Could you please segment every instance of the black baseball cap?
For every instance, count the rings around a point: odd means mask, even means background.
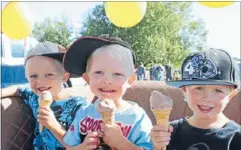
[[[219,49],[212,49],[212,48],[204,51],[200,51],[187,56],[182,65],[181,71],[182,73],[182,80],[180,80],[168,81],[167,84],[172,86],[179,87],[191,85],[230,85],[235,87],[235,88],[239,87],[240,83],[240,71],[237,64],[231,56],[226,51]]]
[[[64,62],[63,60],[65,70],[72,74],[76,77],[82,76],[83,73],[87,71],[86,70],[87,62],[92,53],[97,49],[104,46],[113,44],[117,44],[127,48],[128,49],[132,52],[133,60],[135,66],[136,62],[136,58],[134,53],[132,50],[131,46],[126,42],[121,39],[116,37],[112,37],[107,34],[104,34],[98,37],[86,36],[81,37],[71,44],[67,50],[67,51],[64,57]]]

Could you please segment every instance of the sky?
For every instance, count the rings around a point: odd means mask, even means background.
[[[206,27],[208,31],[207,40],[207,47],[217,48],[221,48],[227,50],[231,55],[235,57],[240,58],[240,19],[241,18],[240,13],[240,3],[236,2],[233,4],[226,7],[220,8],[210,8],[199,3],[197,2],[192,4],[192,8],[196,16],[204,20]],[[34,22],[36,21],[38,22],[43,20],[44,18],[49,17],[53,18],[62,15],[60,14],[65,14],[74,26],[77,28],[81,26],[81,22],[83,18],[83,14],[86,13],[97,4],[101,4],[103,2],[23,2],[28,9],[31,15]]]

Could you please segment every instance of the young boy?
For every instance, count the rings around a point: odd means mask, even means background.
[[[47,42],[36,45],[34,48],[33,48],[28,51],[25,57],[24,64],[25,62],[25,71],[26,77],[29,83],[30,88],[26,87],[13,86],[8,88],[2,89],[2,97],[13,96],[19,96],[31,109],[35,118],[37,119],[34,132],[35,140],[34,138],[33,145],[34,149],[39,150],[57,150],[65,149],[61,143],[64,135],[75,117],[75,113],[82,104],[86,104],[86,102],[83,98],[79,97],[71,97],[66,93],[62,92],[63,84],[69,79],[69,73],[65,72],[65,71],[61,63],[64,55],[63,51],[63,47],[53,43]],[[50,107],[39,106],[38,102],[38,98],[40,93],[46,90],[50,91],[53,97],[53,102]],[[41,133],[39,131],[39,123],[45,127]]]
[[[241,127],[236,123],[228,119],[223,113],[223,111],[233,96],[237,94],[240,82],[240,74],[235,63],[231,57],[226,51],[217,49],[208,49],[208,50],[189,55],[184,61],[182,65],[182,80],[169,82],[169,85],[173,85],[181,88],[185,94],[186,100],[188,105],[193,112],[193,116],[170,122],[171,126],[167,131],[161,126],[154,126],[151,132],[151,137],[155,150],[160,150],[167,145],[169,150],[241,150]]]
[[[65,55],[64,64],[65,69],[69,72],[76,75],[81,75],[89,85],[91,90],[99,99],[93,104],[87,107],[81,109],[76,113],[76,117],[66,135],[64,139],[65,143],[71,146],[77,146],[72,149],[91,150],[96,148],[100,142],[99,139],[100,134],[103,138],[104,142],[113,148],[120,150],[152,150],[152,145],[150,141],[150,129],[152,128],[152,124],[149,118],[143,109],[133,102],[122,99],[123,95],[136,79],[134,67],[135,61],[135,57],[129,44],[117,38],[112,38],[107,35],[103,35],[97,38],[95,37],[83,37],[74,42],[69,48]],[[102,124],[102,120],[101,116],[97,110],[96,107],[99,102],[106,98],[113,100],[116,106],[115,119],[116,125],[112,126],[106,124]]]

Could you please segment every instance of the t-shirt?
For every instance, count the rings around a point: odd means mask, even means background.
[[[153,148],[152,144],[150,140],[150,133],[152,126],[151,120],[149,118],[146,114],[144,110],[136,103],[128,101],[131,105],[131,107],[119,112],[115,112],[115,121],[121,128],[123,135],[130,141],[134,144],[147,150],[152,150]],[[76,113],[76,117],[64,138],[64,142],[70,146],[74,146],[78,145],[84,141],[84,139],[88,132],[99,131],[101,130],[100,125],[101,122],[102,124],[102,119],[100,114],[99,113],[96,108],[99,100],[98,99],[95,103],[90,105],[86,107],[81,107],[79,111]]]
[[[223,126],[222,128],[204,129],[197,128],[192,126],[188,123],[186,119],[179,119],[181,120],[177,120],[170,123],[173,127],[173,132],[171,136],[171,140],[167,150],[241,150],[241,129],[240,125],[239,125],[233,121],[230,121]]]
[[[71,124],[75,116],[75,114],[80,107],[88,104],[85,98],[79,97],[75,96],[77,97],[70,97],[67,99],[55,101],[54,100],[50,107],[54,114],[58,122],[67,130]],[[43,130],[40,134],[39,129],[39,124],[36,119],[35,129],[34,130],[34,135],[35,137],[33,142],[33,146],[35,150],[61,150],[65,149],[61,144],[49,130],[45,128],[43,128]],[[33,113],[34,118],[37,119],[39,105],[38,102],[38,96],[29,88],[19,88],[18,90],[18,94],[25,103],[29,106]]]
[[[137,73],[138,71],[138,75],[145,75],[145,68],[143,66],[139,66],[138,69]]]

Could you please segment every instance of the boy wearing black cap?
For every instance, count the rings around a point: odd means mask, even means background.
[[[64,84],[68,79],[70,75],[69,73],[65,72],[64,68],[62,64],[62,60],[65,52],[65,48],[57,44],[49,42],[40,43],[28,51],[24,59],[25,69],[25,75],[29,83],[29,87],[12,86],[2,89],[2,97],[13,96],[18,96],[29,106],[33,113],[34,118],[37,120],[35,125],[34,134],[33,149],[38,150],[64,150],[62,139],[73,120],[75,115],[76,110],[81,106],[87,103],[85,99],[81,97],[72,97],[70,96],[62,90]],[[47,90],[50,91],[52,95],[53,101],[50,107],[43,106],[39,106],[38,100],[40,93]],[[39,128],[39,122],[45,127],[40,133]]]
[[[202,150],[236,150],[241,149],[241,127],[236,123],[228,119],[223,113],[223,111],[233,96],[237,94],[240,82],[240,74],[237,65],[231,57],[226,51],[217,49],[210,49],[189,55],[184,61],[182,65],[182,80],[178,81],[170,81],[169,85],[175,86],[181,88],[185,94],[186,100],[188,105],[193,112],[193,116],[171,122],[171,127],[166,131],[162,126],[153,126],[151,133],[151,137],[155,150],[159,150],[163,147],[167,145],[169,150],[195,150],[193,149]]]
[[[103,35],[99,37],[82,37],[73,43],[69,48],[65,55],[64,64],[65,69],[69,72],[76,75],[82,76],[89,85],[91,90],[99,99],[93,104],[84,108],[83,106],[76,114],[76,117],[66,135],[64,138],[65,143],[71,146],[77,146],[72,149],[90,150],[97,148],[100,142],[98,137],[101,135],[104,141],[109,147],[120,150],[152,150],[152,145],[150,141],[150,129],[152,128],[152,124],[149,118],[143,109],[133,102],[122,99],[123,96],[127,88],[129,88],[136,79],[134,67],[135,61],[135,56],[129,44],[118,38],[109,37],[108,35]],[[108,99],[113,100],[116,106],[115,118],[116,124],[112,126],[102,123],[102,117],[96,108],[98,103],[104,99]]]

